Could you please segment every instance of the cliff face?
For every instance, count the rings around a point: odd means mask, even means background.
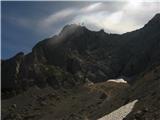
[[[3,91],[4,90],[5,91],[7,89],[18,88],[18,83],[19,85],[21,81],[19,80],[20,68],[23,61],[24,55],[23,53],[19,53],[12,58],[8,60],[3,61],[1,62],[2,68],[2,88],[5,88],[1,90]]]
[[[101,82],[107,79],[114,78],[122,76],[130,77],[134,77],[138,75],[145,70],[148,66],[152,66],[154,64],[159,64],[160,58],[160,29],[160,14],[157,14],[154,18],[147,23],[144,27],[138,30],[120,35],[116,34],[108,34],[101,30],[97,32],[88,30],[86,27],[73,24],[65,26],[59,35],[46,39],[36,44],[32,50],[32,52],[26,55],[19,54],[12,58],[2,62],[2,91],[9,90],[13,90],[18,88],[22,89],[22,86],[28,87],[31,85],[37,84],[42,87],[46,84],[50,84],[50,82],[47,82],[49,78],[53,79],[48,81],[55,82],[56,77],[56,75],[52,76],[45,76],[48,75],[48,70],[53,69],[61,73],[63,77],[67,74],[78,81],[72,83],[77,84],[83,82],[87,79],[93,82]],[[68,82],[63,78],[59,84],[62,84],[62,81]]]

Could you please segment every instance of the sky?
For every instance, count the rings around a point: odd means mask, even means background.
[[[33,46],[40,41],[44,39],[55,35],[59,33],[65,25],[74,23],[86,26],[90,30],[98,31],[103,28],[107,33],[114,33],[121,34],[138,29],[144,26],[156,13],[160,13],[160,0],[152,0],[148,1],[144,0],[125,0],[121,1],[111,0],[109,1],[96,1],[92,2],[80,1],[79,2],[73,1],[45,1],[47,2],[41,1],[9,1],[5,1],[1,2],[1,55],[2,59],[7,59],[13,56],[17,53],[22,51],[27,54],[31,51]]]

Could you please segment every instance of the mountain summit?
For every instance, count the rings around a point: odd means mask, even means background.
[[[148,24],[157,24],[159,27],[160,23],[160,13],[157,14],[150,20]]]

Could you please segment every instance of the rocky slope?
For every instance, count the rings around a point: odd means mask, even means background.
[[[128,89],[128,84],[122,83],[106,82],[103,84],[87,84],[87,83],[81,86],[72,88],[73,89],[64,89],[54,90],[54,89],[50,87],[46,87],[42,89],[40,89],[37,87],[32,87],[27,91],[14,97],[2,101],[2,116],[4,120],[10,120],[8,119],[17,120],[48,120],[52,119],[59,120],[79,120],[92,119],[96,119],[103,115],[107,112],[107,108],[110,108],[109,112],[124,104],[125,100],[120,99],[118,103],[113,100],[117,96],[121,97],[120,93],[126,92],[124,91]],[[115,106],[114,103],[117,103]],[[125,96],[122,97],[125,98]],[[112,105],[113,107],[110,106]]]
[[[160,93],[159,95],[160,89],[160,66],[155,66],[151,68],[149,68],[142,73],[138,78],[134,84],[128,88],[128,92],[124,94],[128,97],[126,97],[126,101],[124,105],[116,110],[111,112],[111,113],[104,116],[99,120],[114,120],[115,118],[118,120],[123,120],[121,119],[128,120],[159,120],[160,118]],[[119,96],[116,98],[119,99]],[[128,112],[129,110],[130,112],[129,114]],[[123,96],[122,93],[121,95]],[[127,115],[126,113],[127,112]]]
[[[10,59],[1,61],[2,71],[2,118],[7,120],[9,119],[13,119],[20,120],[18,119],[47,120],[53,118],[57,120],[96,119],[97,119],[111,112],[128,103],[137,99],[138,100],[133,111],[124,119],[139,119],[154,118],[158,120],[159,116],[156,114],[159,114],[158,108],[160,108],[153,103],[159,101],[158,92],[160,89],[159,77],[160,53],[160,14],[157,14],[142,28],[138,30],[120,35],[116,34],[109,34],[101,30],[97,32],[88,30],[86,27],[73,24],[65,26],[59,34],[50,38],[44,40],[38,43],[33,47],[32,52],[26,55],[19,53]],[[122,78],[129,82],[117,82],[113,80],[107,81],[106,80],[115,78],[113,79]],[[144,113],[142,109],[146,109],[147,112]],[[152,101],[150,107],[148,101]],[[23,98],[24,102],[20,102]],[[149,112],[148,108],[152,110]]]
[[[126,120],[135,119],[142,119],[146,120],[148,119],[159,120],[160,118],[160,93],[159,95],[160,89],[160,66],[155,66],[152,68],[150,68],[143,73],[138,79],[136,83],[135,83],[131,89],[130,93],[129,91],[129,96],[128,96],[130,100],[138,99],[139,100],[135,105],[132,111],[126,118]]]
[[[132,85],[127,84],[129,83],[124,82],[117,80],[109,80],[104,82],[98,83],[93,83],[89,82],[79,86],[80,87],[74,87],[71,89],[59,88],[61,89],[55,90],[49,86],[41,89],[37,86],[29,88],[29,90],[9,99],[2,100],[2,119],[7,120],[11,119],[16,120],[49,120],[54,118],[56,120],[95,120],[99,119],[106,120],[116,120],[114,119],[123,120],[121,119],[128,120],[159,120],[160,116],[160,110],[159,112],[160,106],[160,93],[159,95],[160,89],[160,68],[158,65],[157,67],[148,69],[139,76],[137,81]]]

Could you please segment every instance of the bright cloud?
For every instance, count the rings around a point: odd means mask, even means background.
[[[137,29],[143,27],[143,25],[154,16],[156,12],[157,13],[160,12],[160,4],[153,3],[137,2],[129,1],[123,4],[125,4],[120,10],[113,12],[109,12],[106,7],[106,10],[100,10],[89,13],[84,14],[76,16],[74,18],[72,22],[77,23],[83,23],[87,26],[96,26],[90,29],[95,28],[94,30],[103,28],[106,32],[123,33]]]
[[[30,19],[28,23],[27,24],[27,20],[20,20],[22,21],[18,22],[24,26],[28,26],[30,25],[35,26],[36,30],[37,31],[45,28],[46,33],[47,32],[53,30],[54,26],[62,23],[63,25],[59,26],[59,29],[55,31],[59,31],[64,25],[73,23],[79,24],[83,24],[82,23],[90,29],[95,30],[103,29],[107,32],[116,33],[123,33],[131,31],[137,29],[141,28],[146,23],[157,13],[160,12],[160,2],[144,2],[144,0],[140,0],[135,2],[135,0],[124,0],[124,2],[96,2],[85,5],[82,7],[75,7],[73,6],[62,9],[56,12],[54,12],[49,15],[44,17],[36,22],[35,21],[31,22]],[[122,5],[119,4],[124,4]]]

